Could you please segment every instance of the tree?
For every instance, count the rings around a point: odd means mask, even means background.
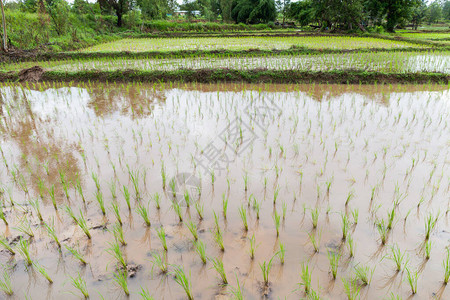
[[[412,16],[411,20],[413,27],[414,30],[418,30],[417,29],[421,24],[425,18],[427,10],[427,7],[425,1],[427,0],[421,0],[418,6],[413,9],[412,12]]]
[[[427,11],[427,18],[428,24],[437,23],[440,19],[442,16],[442,9],[440,3],[439,3],[435,1],[430,4]]]
[[[367,0],[366,7],[371,18],[379,21],[386,19],[386,30],[389,32],[394,32],[396,26],[403,22],[412,18],[412,13],[414,8],[420,5],[421,0]]]
[[[153,19],[162,19],[166,17],[166,15],[174,12],[176,7],[176,1],[172,0],[138,0],[136,2],[142,13],[146,18]]]
[[[304,1],[300,1],[292,3],[290,5],[287,11],[287,17],[296,20],[302,26],[306,26],[314,21],[315,17],[315,11],[311,0],[306,0]]]
[[[231,16],[235,22],[240,23],[254,24],[261,23],[266,23],[275,20],[276,16],[276,9],[274,0],[236,0],[233,4]]]
[[[222,20],[225,22],[229,22],[233,20],[231,16],[231,13],[233,4],[233,0],[218,0],[219,5],[220,9],[220,12],[222,16]]]
[[[5,15],[4,11],[3,0],[0,0],[1,7],[2,19],[3,36],[3,40],[2,47],[4,52],[6,52],[8,51],[7,40],[6,23]]]
[[[122,18],[125,13],[130,9],[130,4],[131,4],[129,0],[98,0],[101,10],[105,12],[109,12],[114,11],[117,17],[117,26],[120,27],[122,26]]]
[[[442,17],[446,20],[450,20],[450,1],[446,1],[443,3],[442,10]]]

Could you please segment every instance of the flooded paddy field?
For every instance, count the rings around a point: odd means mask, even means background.
[[[62,298],[123,299],[128,293],[132,299],[283,299],[358,299],[449,298],[450,257],[449,203],[450,199],[450,88],[446,85],[252,85],[235,84],[191,85],[168,83],[163,85],[87,83],[72,85],[45,82],[25,85],[4,84],[0,85],[0,237],[0,296],[12,299],[55,299]]]

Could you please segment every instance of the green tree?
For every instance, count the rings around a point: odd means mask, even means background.
[[[70,11],[70,7],[68,3],[64,0],[53,0],[50,2],[49,0],[46,4],[46,10],[49,16],[50,16],[51,22],[54,28],[58,35],[63,35],[67,32],[69,25],[69,18],[68,18]]]
[[[137,5],[141,10],[143,16],[149,19],[165,19],[166,15],[175,12],[176,4],[174,0],[137,0]]]
[[[414,30],[418,30],[417,29],[421,24],[424,20],[426,15],[427,9],[427,7],[425,1],[427,0],[421,0],[418,6],[412,9],[412,16],[411,20],[413,27]]]
[[[266,23],[275,20],[276,16],[276,9],[274,0],[236,0],[233,4],[231,16],[235,22],[240,23],[254,24],[261,23]]]
[[[221,15],[224,22],[229,22],[233,20],[231,16],[232,8],[233,4],[233,0],[218,0]]]
[[[442,8],[440,4],[440,3],[436,2],[432,2],[428,7],[426,19],[427,18],[428,25],[429,24],[436,23],[441,19],[442,15]]]
[[[98,0],[98,2],[102,11],[107,13],[111,13],[112,11],[116,14],[117,18],[117,25],[118,27],[122,27],[122,19],[124,14],[127,13],[130,8],[131,5],[130,0]]]
[[[287,17],[295,20],[302,26],[306,26],[313,22],[315,19],[315,11],[311,0],[303,0],[305,1],[300,1],[292,3],[290,5],[287,11]]]
[[[386,30],[389,32],[394,32],[396,26],[403,22],[411,19],[414,8],[420,5],[421,0],[369,0],[366,4],[366,9],[367,7],[369,15],[374,21],[374,19],[380,22],[380,20],[386,20]]]
[[[450,1],[446,1],[443,3],[442,10],[442,17],[446,20],[450,20]]]

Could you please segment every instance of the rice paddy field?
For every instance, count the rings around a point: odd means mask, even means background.
[[[2,297],[13,299],[103,299],[300,299],[430,299],[449,299],[450,257],[449,203],[450,199],[450,89],[448,85],[335,85],[321,84],[291,85],[221,83],[204,85],[169,82],[163,84],[82,82],[75,84],[41,83],[0,83],[0,266],[0,288]]]
[[[84,50],[86,52],[100,52],[105,51],[109,52],[128,51],[132,52],[153,51],[195,50],[217,50],[221,49],[234,50],[242,50],[255,48],[262,49],[287,49],[293,47],[302,47],[316,49],[350,49],[373,48],[389,49],[394,48],[423,47],[422,46],[409,43],[406,41],[396,41],[378,38],[366,37],[338,36],[266,36],[262,37],[216,37],[192,38],[186,37],[180,38],[124,39],[91,47]]]

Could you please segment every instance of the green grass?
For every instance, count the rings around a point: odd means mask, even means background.
[[[2,272],[0,279],[0,290],[9,296],[13,295],[13,291],[12,287],[11,278],[7,270],[7,267],[3,265],[1,266]]]
[[[174,270],[175,271],[171,272],[174,277],[175,282],[182,287],[186,294],[186,296],[189,300],[193,300],[192,286],[190,278],[190,275],[187,275],[184,270],[181,266],[174,266]]]

